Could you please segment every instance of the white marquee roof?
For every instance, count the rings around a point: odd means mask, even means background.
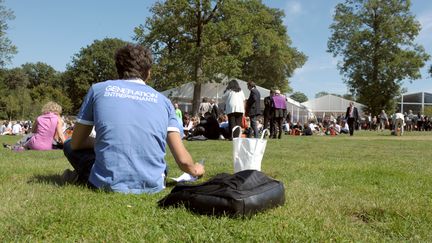
[[[337,113],[346,112],[347,107],[348,107],[351,100],[344,99],[344,98],[329,94],[315,99],[304,102],[302,104],[309,108],[313,113],[327,112],[331,113],[333,112]],[[354,102],[355,108],[356,106],[359,110],[360,113],[366,105],[357,102]]]
[[[185,102],[191,102],[193,98],[194,82],[189,82],[178,87],[174,88],[161,92],[162,94],[171,99],[174,99]],[[201,97],[205,97],[216,100],[221,101],[222,96],[227,86],[228,79],[224,79],[221,83],[203,83],[201,86]],[[244,94],[246,98],[249,97],[250,92],[247,86],[247,82],[242,80],[236,79],[238,82],[240,87]],[[262,99],[270,94],[269,90],[261,87],[257,85],[258,92],[259,90]]]

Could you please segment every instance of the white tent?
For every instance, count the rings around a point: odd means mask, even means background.
[[[194,83],[190,82],[178,87],[174,88],[161,92],[164,95],[172,100],[176,100],[180,104],[192,104],[194,88]],[[227,84],[230,79],[225,78],[221,83],[203,83],[201,86],[201,98],[206,97],[210,99],[214,99],[218,103],[222,103],[222,96],[227,86]],[[247,87],[247,82],[242,80],[236,79],[238,82],[240,87],[244,94],[246,98],[249,97],[250,92]],[[269,90],[261,87],[257,85],[257,88],[260,93],[262,100],[270,94]]]
[[[183,111],[188,112],[192,110],[192,106],[194,87],[194,82],[189,82],[178,87],[163,91],[161,93],[173,101],[177,102]],[[214,99],[221,109],[223,107],[223,103],[222,96],[227,86],[227,84],[231,79],[225,78],[219,83],[205,83],[201,84],[201,94],[200,101],[204,96],[210,99]],[[248,96],[249,98],[250,92],[247,86],[247,82],[236,78],[242,91],[247,100]],[[262,107],[263,109],[263,101],[264,97],[269,96],[270,90],[257,86],[258,92],[259,90],[261,97]]]
[[[315,115],[315,116],[320,117],[325,116],[325,114],[332,115],[330,114],[337,115],[344,115],[348,106],[351,101],[334,95],[329,94],[315,99],[304,102],[302,104],[310,109]],[[365,105],[357,102],[354,102],[355,107],[357,107],[361,117]]]
[[[312,112],[309,108],[294,100],[287,96],[286,95],[287,103],[287,112],[291,112],[291,121],[289,122],[295,123],[299,122],[303,124],[305,122],[311,117],[312,113]]]
[[[428,92],[417,92],[413,93],[403,94],[401,97],[401,101],[399,102],[398,103],[400,107],[402,113],[407,112],[411,110],[416,114],[419,112],[423,114],[425,109],[425,107],[431,107],[432,105],[432,93]]]

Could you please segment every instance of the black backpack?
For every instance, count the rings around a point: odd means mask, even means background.
[[[194,185],[180,184],[175,186],[169,194],[158,202],[159,207],[164,207],[184,205],[187,209],[200,214],[210,215],[245,216],[250,216],[258,212],[274,207],[283,205],[285,201],[284,187],[282,182],[270,178],[260,171],[252,170],[244,170],[231,175],[226,173],[219,174],[204,183]]]

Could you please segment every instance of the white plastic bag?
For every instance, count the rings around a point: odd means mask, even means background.
[[[261,138],[241,138],[241,134],[242,134],[240,125],[233,128],[232,132],[233,134],[236,129],[240,129],[240,136],[236,138],[233,137],[233,151],[234,169],[234,173],[244,170],[248,170],[248,169],[261,171],[261,164],[263,156],[265,151],[267,140],[263,139],[265,134],[270,132],[265,128],[262,133]]]

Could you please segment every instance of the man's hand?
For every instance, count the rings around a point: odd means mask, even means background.
[[[202,176],[205,172],[205,170],[204,165],[203,165],[199,163],[196,163],[195,162],[194,167],[192,171],[194,172],[190,174],[193,176],[199,177]]]

